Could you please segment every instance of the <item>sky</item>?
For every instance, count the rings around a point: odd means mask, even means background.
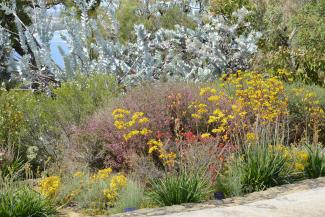
[[[64,62],[63,57],[59,51],[59,48],[57,47],[61,47],[63,51],[67,53],[69,51],[68,44],[61,38],[61,34],[65,34],[66,32],[62,29],[60,27],[60,22],[59,15],[60,17],[60,12],[63,6],[61,5],[57,5],[53,7],[49,9],[48,8],[48,13],[53,16],[53,21],[56,27],[57,31],[55,32],[53,37],[50,43],[51,55],[54,61],[62,68],[64,68]]]
[[[68,45],[65,41],[61,39],[60,35],[65,33],[64,32],[63,30],[61,31],[57,31],[54,33],[54,37],[52,39],[50,43],[51,55],[53,59],[60,67],[60,68],[64,69],[64,61],[63,57],[60,52],[59,50],[59,46],[66,54],[69,51],[68,46]]]

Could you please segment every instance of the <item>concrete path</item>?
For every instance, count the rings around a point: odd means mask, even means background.
[[[297,192],[267,200],[262,200],[250,203],[243,205],[238,205],[227,207],[220,207],[200,210],[189,212],[174,213],[172,214],[155,216],[158,217],[325,217],[325,187],[316,188]]]

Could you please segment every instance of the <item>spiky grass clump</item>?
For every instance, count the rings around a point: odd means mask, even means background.
[[[317,178],[321,176],[325,176],[325,155],[324,151],[320,145],[306,145],[306,147],[308,154],[307,164],[305,167],[305,172],[308,178]]]
[[[151,191],[149,192],[149,196],[153,201],[159,205],[163,206],[167,206],[176,204],[187,203],[196,203],[201,202],[208,198],[212,192],[210,183],[208,178],[202,170],[191,172],[183,170],[176,174],[172,174],[166,175],[162,178],[151,181]]]
[[[26,186],[8,186],[1,189],[0,194],[0,216],[3,217],[31,217],[29,216],[36,217],[53,217],[57,216],[57,213],[55,207],[51,202],[51,201],[45,198],[37,192]]]

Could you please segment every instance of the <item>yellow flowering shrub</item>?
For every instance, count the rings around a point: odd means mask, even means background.
[[[61,178],[58,176],[50,176],[45,178],[44,178],[40,180],[39,185],[40,193],[47,197],[54,197],[57,192],[61,184]]]
[[[190,105],[190,109],[192,107],[196,109],[196,113],[193,113],[191,116],[196,119],[202,119],[203,115],[207,113],[208,113],[208,108],[207,110],[208,105],[201,103],[196,102],[198,103],[193,103]]]
[[[143,112],[136,112],[132,113],[128,110],[120,108],[113,110],[112,114],[114,117],[114,123],[115,127],[119,130],[126,130],[126,132],[123,136],[124,140],[127,141],[136,136],[140,135],[145,136],[151,133],[151,131],[147,128],[142,125],[149,122],[149,118],[145,117]]]
[[[251,142],[255,141],[256,137],[255,133],[249,132],[246,134],[246,141],[253,141]]]
[[[128,110],[119,108],[120,109],[115,109],[112,113],[114,117],[115,122],[114,123],[115,127],[119,130],[124,130],[127,132],[123,135],[124,141],[128,141],[132,138],[139,135],[146,136],[151,135],[152,131],[146,127],[143,127],[143,124],[150,122],[150,119],[146,117],[143,112],[132,112]],[[161,140],[149,139],[147,143],[148,147],[148,154],[157,153],[160,159],[162,159],[166,165],[173,165],[174,161],[176,158],[176,154],[172,152],[168,152],[164,149],[164,145]],[[114,195],[112,192],[111,197],[112,195]],[[201,105],[202,109],[205,109],[202,107]],[[136,129],[133,128],[136,127]]]
[[[127,185],[127,177],[122,174],[112,174],[112,168],[104,168],[106,169],[101,169],[94,173],[86,173],[79,171],[75,172],[72,177],[63,181],[62,184],[60,182],[60,177],[56,176],[49,177],[45,179],[40,183],[42,195],[51,196],[57,201],[64,204],[78,204],[84,208],[86,207],[94,209],[105,209],[108,205],[113,207],[117,200],[120,193]],[[57,188],[61,186],[60,189]]]
[[[319,100],[318,100],[315,92],[301,88],[293,88],[289,93],[289,94],[293,94],[298,100],[294,103],[297,104],[302,104],[297,108],[299,109],[298,113],[300,113],[303,119],[304,130],[304,134],[305,138],[312,137],[312,141],[314,144],[318,143],[320,131],[321,127],[324,127],[325,123],[325,114],[324,110],[321,105]]]
[[[305,167],[307,163],[308,157],[308,152],[297,147],[292,146],[276,145],[275,148],[277,150],[286,158],[286,166],[295,172],[300,173],[304,172]]]
[[[176,158],[176,154],[172,152],[170,152],[168,153],[164,148],[163,149],[164,145],[161,140],[158,140],[152,139],[148,141],[149,148],[148,153],[150,154],[154,154],[152,153],[157,152],[159,157],[159,158],[163,160],[165,164],[170,166],[173,165],[174,161]]]
[[[201,102],[193,102],[189,108],[193,110],[192,117],[196,120],[200,121],[202,128],[203,134],[208,133],[212,136],[217,136],[225,141],[232,139],[237,143],[241,141],[250,143],[258,141],[259,131],[265,128],[280,122],[288,115],[288,105],[283,83],[276,78],[265,78],[260,74],[251,72],[245,73],[238,72],[237,74],[227,75],[227,79],[221,78],[225,81],[218,90],[209,87],[200,89]],[[240,139],[234,137],[240,136]]]
[[[264,78],[262,74],[254,73],[242,73],[238,78],[235,74],[230,76],[227,82],[235,87],[235,97],[239,104],[243,104],[242,107],[247,111],[253,112],[256,118],[260,118],[264,122],[273,121],[278,117],[287,113],[287,100],[284,91],[284,85],[281,81],[274,77],[268,78]]]
[[[104,180],[108,178],[109,178],[110,174],[112,173],[112,169],[110,168],[106,168],[104,169],[98,170],[96,174],[92,175],[91,180],[93,181]]]
[[[110,181],[109,187],[103,190],[103,193],[108,202],[109,205],[113,205],[116,201],[118,197],[118,193],[127,185],[127,180],[126,176],[120,174],[112,177]]]

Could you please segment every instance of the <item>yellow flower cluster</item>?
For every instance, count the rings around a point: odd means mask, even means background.
[[[141,129],[134,129],[128,132],[123,135],[124,140],[127,141],[134,137],[138,135],[142,135],[144,136],[149,135],[152,131],[145,127],[141,127],[142,124],[147,123],[150,121],[147,117],[145,117],[143,112],[136,112],[132,113],[129,111],[124,109],[118,108],[120,109],[115,109],[112,114],[113,114],[115,122],[114,123],[117,129],[121,130],[123,129],[127,129],[135,125],[139,126],[140,128]],[[174,161],[176,158],[176,154],[172,152],[168,153],[163,147],[163,143],[159,140],[152,139],[147,142],[147,144],[149,147],[148,153],[151,154],[155,152],[159,153],[159,158],[163,160],[165,164],[169,165],[173,165]],[[205,105],[200,105],[198,106],[202,109],[207,106]],[[128,117],[129,121],[126,121]],[[113,198],[113,193],[111,195]]]
[[[204,139],[206,139],[210,137],[212,135],[209,133],[203,133],[202,135],[201,133],[201,138]]]
[[[112,169],[110,168],[106,168],[104,169],[98,170],[96,174],[92,175],[91,180],[91,181],[95,181],[104,180],[108,178],[109,178],[110,174],[112,173]]]
[[[151,154],[156,151],[158,152],[160,160],[161,159],[163,159],[165,164],[171,166],[173,165],[176,158],[176,154],[172,152],[167,153],[163,147],[164,146],[160,139],[158,140],[152,139],[148,141],[149,148],[148,153]]]
[[[287,162],[288,162],[286,166],[290,168],[295,171],[299,172],[303,172],[309,156],[307,152],[307,151],[299,149],[299,148],[291,146],[277,145],[275,146],[275,150],[279,151],[286,159],[287,157]]]
[[[73,176],[76,177],[82,177],[86,174],[82,173],[84,172],[78,171],[74,173]]]
[[[316,96],[316,93],[300,88],[294,88],[293,91],[295,95],[299,97],[302,101],[304,103],[305,107],[304,109],[308,112],[312,121],[315,121],[320,120],[325,118],[324,108],[321,108],[320,103]]]
[[[212,94],[216,94],[217,92],[217,90],[213,88],[209,87],[204,87],[206,88],[201,88],[200,92],[200,96],[203,96],[208,93]]]
[[[49,197],[53,197],[57,192],[60,186],[61,182],[61,180],[59,176],[48,176],[50,177],[43,178],[39,183],[40,192],[45,196]]]
[[[286,69],[277,69],[277,71],[275,73],[276,77],[283,80],[288,82],[292,82],[294,79],[294,78],[293,74]]]
[[[233,132],[248,132],[246,136],[243,134],[245,140],[252,142],[256,140],[257,135],[249,132],[258,126],[263,126],[270,123],[273,123],[281,117],[287,116],[288,112],[287,99],[285,95],[284,87],[283,83],[276,78],[265,78],[260,74],[252,72],[242,73],[240,71],[236,74],[227,75],[227,77],[225,85],[219,90],[217,90],[209,87],[200,89],[200,95],[203,96],[204,102],[193,102],[190,107],[196,109],[192,116],[194,118],[199,120],[206,121],[209,131],[206,133],[223,134],[223,139],[227,140],[229,135]]]
[[[302,150],[299,150],[295,149],[294,152],[295,157],[296,161],[294,165],[296,171],[303,171],[307,162],[309,156],[307,152]]]
[[[208,124],[218,123],[217,124],[217,128],[212,129],[212,133],[222,133],[226,131],[228,120],[233,119],[233,116],[231,115],[227,115],[219,109],[218,108],[214,110],[213,115],[209,116]]]
[[[269,78],[264,78],[261,74],[255,73],[245,73],[238,77],[235,75],[230,76],[227,82],[232,85],[234,85],[236,89],[235,93],[236,99],[239,103],[237,104],[242,104],[245,109],[253,113],[261,119],[267,122],[273,121],[278,117],[282,115],[287,113],[287,100],[284,93],[284,86],[282,82],[275,77]]]
[[[118,192],[122,190],[127,184],[127,177],[121,174],[119,175],[117,175],[113,176],[110,182],[109,188],[103,190],[103,193],[108,202],[109,205],[113,205],[116,200],[118,196]]]
[[[134,137],[138,135],[142,135],[145,136],[151,133],[151,131],[147,128],[143,127],[142,129],[141,126],[142,125],[149,122],[149,118],[145,117],[143,112],[135,112],[132,114],[129,110],[118,108],[119,109],[115,109],[112,113],[114,117],[114,124],[117,129],[121,130],[125,130],[135,126],[138,129],[134,129],[129,132],[124,134],[123,136],[125,140],[126,141],[127,141]]]
[[[147,128],[144,128],[140,130],[133,130],[128,133],[123,135],[123,136],[125,140],[126,141],[127,141],[133,137],[137,135],[142,135],[144,136],[149,134],[150,133],[152,132]]]
[[[301,101],[304,106],[303,108],[306,121],[311,129],[313,136],[313,141],[314,143],[318,143],[318,139],[320,130],[319,126],[323,123],[324,123],[325,118],[325,114],[324,110],[321,106],[319,101],[316,96],[316,93],[305,89],[299,88],[295,88],[294,87],[293,92]]]
[[[255,140],[256,138],[256,134],[252,132],[248,132],[246,135],[246,140],[250,142],[256,141]]]
[[[197,111],[191,115],[193,118],[198,119],[202,119],[202,116],[206,113],[208,112],[207,105],[203,103],[195,102],[195,103],[193,102],[189,107],[189,108],[193,108]]]
[[[115,189],[116,190],[121,189],[126,186],[127,182],[127,180],[126,176],[125,176],[121,174],[120,175],[116,175],[112,177],[111,181],[110,186],[111,189]]]

